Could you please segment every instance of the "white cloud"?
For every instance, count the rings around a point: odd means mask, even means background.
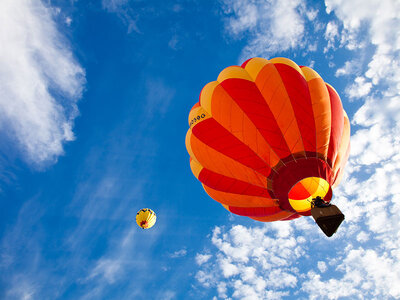
[[[121,261],[117,259],[104,259],[102,258],[97,262],[95,267],[91,270],[90,274],[87,279],[91,279],[100,276],[104,278],[110,284],[115,282],[116,278],[119,273],[121,269]]]
[[[347,75],[355,75],[361,72],[361,62],[359,61],[360,60],[354,59],[350,61],[346,61],[343,67],[336,70],[335,76],[337,77]]]
[[[372,88],[372,83],[367,81],[365,77],[357,77],[354,79],[354,83],[346,88],[346,92],[350,99],[351,98],[360,98],[364,97],[369,94]]]
[[[200,263],[201,268],[196,275],[197,280],[206,288],[215,287],[220,297],[231,297],[237,299],[277,299],[286,294],[285,288],[297,286],[297,277],[298,269],[292,266],[295,261],[305,254],[304,245],[301,241],[299,246],[292,235],[293,231],[292,225],[288,223],[280,223],[284,226],[271,226],[248,228],[238,225],[225,232],[223,228],[217,227],[213,230],[212,243],[218,250],[217,255],[208,257],[207,261]],[[219,291],[223,282],[223,293]]]
[[[8,290],[6,294],[7,298],[10,299],[17,299],[26,300],[35,299],[35,296],[36,290],[33,284],[21,276],[19,276],[13,279],[13,285],[12,289]]]
[[[128,28],[128,33],[131,33],[133,30],[137,33],[141,33],[137,25],[137,21],[138,17],[137,13],[128,6],[129,1],[127,0],[102,0],[102,8],[107,11],[111,13],[115,13],[122,21]]]
[[[318,261],[318,262],[317,266],[321,273],[322,273],[326,272],[327,268],[326,263],[323,261]]]
[[[78,113],[76,102],[81,96],[84,83],[84,71],[74,58],[62,34],[58,31],[52,16],[52,10],[44,5],[39,1],[13,0],[5,0],[0,2],[0,65],[0,127],[2,132],[7,132],[7,139],[18,147],[27,162],[39,166],[49,162],[54,162],[63,152],[63,143],[75,139],[72,129],[74,119]]]
[[[175,253],[170,254],[170,257],[173,258],[177,258],[181,257],[186,256],[187,252],[187,250],[186,249],[182,249],[180,250],[173,252]]]
[[[337,37],[338,39],[339,34],[338,30],[338,26],[335,21],[331,21],[327,24],[324,36],[325,38],[328,42],[327,46],[324,49],[324,53],[328,52],[330,49],[334,49],[335,44]]]
[[[69,26],[70,26],[72,22],[72,18],[70,17],[66,17],[65,19],[65,23]]]
[[[317,12],[304,10],[305,4],[302,0],[267,1],[223,0],[223,7],[224,13],[228,15],[225,20],[225,28],[228,33],[236,38],[240,38],[244,36],[248,39],[248,43],[242,51],[242,59],[257,56],[268,56],[279,51],[283,51],[305,45],[303,38],[305,25],[305,18],[312,19],[316,16]]]
[[[207,262],[211,257],[211,255],[207,254],[197,254],[195,258],[197,264],[200,265],[201,265]]]
[[[358,44],[362,44],[365,39],[377,47],[376,51],[369,65],[366,76],[371,79],[375,85],[381,80],[385,80],[395,75],[399,75],[399,55],[397,52],[400,48],[400,37],[398,33],[400,30],[400,23],[398,19],[400,12],[400,2],[393,0],[378,0],[366,1],[358,0],[354,1],[336,0],[326,0],[327,12],[334,11],[338,18],[343,24],[345,30],[341,33],[348,43],[353,39]],[[368,35],[363,32],[363,29],[367,31]]]
[[[128,2],[128,0],[102,0],[102,5],[104,10],[105,9],[111,11],[115,11],[125,6]]]
[[[307,18],[311,21],[313,21],[317,18],[318,14],[318,10],[314,9],[310,8],[312,9],[307,9],[306,14]]]
[[[166,291],[161,293],[160,298],[158,299],[171,300],[176,299],[176,292],[169,290]]]

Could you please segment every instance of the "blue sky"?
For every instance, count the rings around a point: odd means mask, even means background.
[[[400,196],[398,190],[400,179],[400,3],[394,0],[334,0],[318,1],[292,0],[150,1],[130,0],[76,1],[2,0],[0,7],[0,299],[137,299],[141,297],[156,299],[394,299],[400,298]],[[347,217],[334,237],[326,238],[309,217],[288,222],[260,223],[230,214],[206,194],[191,172],[184,141],[188,126],[187,117],[203,86],[216,78],[221,70],[255,56],[267,58],[282,56],[313,68],[339,92],[352,124],[351,153],[343,182],[334,192],[334,201]],[[152,208],[157,214],[156,226],[146,232],[135,225],[135,213],[142,207]]]

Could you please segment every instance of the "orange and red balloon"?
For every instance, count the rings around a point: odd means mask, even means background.
[[[350,144],[350,123],[337,92],[329,84],[325,83],[318,73],[309,67],[299,66],[287,58],[275,58],[268,60],[261,58],[251,58],[240,66],[232,66],[223,70],[215,81],[208,83],[201,92],[199,102],[194,105],[189,114],[189,128],[186,138],[186,146],[189,153],[192,172],[203,185],[206,192],[214,199],[222,204],[230,212],[264,222],[293,219],[305,215],[310,215],[311,200],[318,196],[329,202],[332,197],[332,189],[339,184],[349,154]]]

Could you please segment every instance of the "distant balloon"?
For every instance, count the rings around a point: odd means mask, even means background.
[[[143,208],[137,212],[136,219],[137,224],[143,229],[148,229],[152,227],[153,227],[156,222],[156,214],[151,209],[147,208]]]
[[[189,116],[189,128],[186,138],[186,146],[189,153],[192,172],[201,183],[208,194],[230,212],[264,222],[287,220],[310,215],[312,200],[321,198],[325,203],[329,203],[332,197],[332,191],[340,182],[350,149],[350,123],[339,96],[333,87],[323,81],[319,74],[309,67],[299,66],[287,58],[275,58],[268,60],[261,58],[251,58],[240,66],[232,66],[225,69],[219,74],[217,81],[210,82],[202,89],[199,102],[192,107]]]

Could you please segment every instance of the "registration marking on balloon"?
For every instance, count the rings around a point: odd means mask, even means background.
[[[192,110],[189,116],[189,127],[192,128],[192,127],[200,122],[210,118],[211,117],[205,110],[205,109],[200,106],[198,106]]]

